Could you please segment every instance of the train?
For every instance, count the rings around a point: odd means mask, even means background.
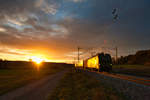
[[[80,64],[75,65],[78,66],[79,68],[79,66],[84,68],[85,69],[91,69],[98,70],[100,72],[104,72],[102,71],[109,72],[112,70],[112,59],[110,55],[110,54],[99,53],[97,54],[96,55],[89,58],[85,60],[83,60],[82,64],[80,61]]]

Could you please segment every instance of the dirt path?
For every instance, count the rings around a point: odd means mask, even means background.
[[[46,99],[48,96],[57,85],[57,84],[59,81],[68,70],[63,71],[56,74],[48,76],[45,78],[38,81],[34,83],[32,83],[28,85],[21,88],[19,88],[15,90],[4,95],[0,96],[0,100],[46,100]]]

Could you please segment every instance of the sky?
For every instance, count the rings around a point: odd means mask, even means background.
[[[138,50],[150,49],[150,28],[149,30],[150,22],[150,0],[0,0],[0,58],[10,60],[28,60],[34,56],[39,57],[47,61],[66,62],[76,59],[77,55],[77,46],[81,47],[83,52],[88,49],[92,50],[94,48],[100,50],[97,52],[110,52],[114,57],[114,48],[118,46],[118,52],[119,56],[126,55],[134,53]],[[117,20],[113,20],[112,10],[116,7],[118,16]]]

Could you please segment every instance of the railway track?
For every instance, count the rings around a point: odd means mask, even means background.
[[[150,86],[150,78],[147,78],[134,76],[121,74],[112,73],[102,72],[95,72],[99,74],[100,74],[111,77],[116,78],[117,78],[121,79],[126,80],[140,84],[148,86]]]
[[[113,73],[103,72],[93,71],[92,69],[92,71],[88,69],[84,69],[85,70],[97,73],[98,74],[99,74],[110,77],[115,78],[116,78],[120,79],[125,80],[139,84],[146,85],[146,86],[150,86],[150,78],[144,77],[135,76],[131,75],[123,74]],[[82,70],[82,69],[78,68],[81,70]]]
[[[111,88],[116,90],[117,92],[122,94],[130,100],[130,99],[133,100],[150,100],[150,78],[148,77],[141,77],[123,74],[102,72],[94,71],[84,70],[84,72],[83,69],[78,71],[82,71],[89,75],[89,76],[93,76],[92,77],[97,79],[98,80],[103,84],[106,84],[106,86],[111,87]]]

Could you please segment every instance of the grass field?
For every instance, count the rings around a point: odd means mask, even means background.
[[[141,76],[150,77],[150,66],[140,65],[114,65],[113,68],[113,72],[119,73],[132,75]]]
[[[65,68],[62,66],[58,66],[60,67],[54,67],[43,69],[38,70],[38,71],[35,69],[0,69],[0,95],[1,95],[9,91],[22,86],[31,82],[33,82],[42,78],[45,76],[56,73],[57,72],[61,71]]]
[[[123,97],[110,87],[108,87],[103,84],[99,81],[93,78],[82,72],[79,72],[73,71],[71,72],[66,74],[62,80],[61,81],[59,85],[55,90],[49,97],[49,100],[123,100]]]

